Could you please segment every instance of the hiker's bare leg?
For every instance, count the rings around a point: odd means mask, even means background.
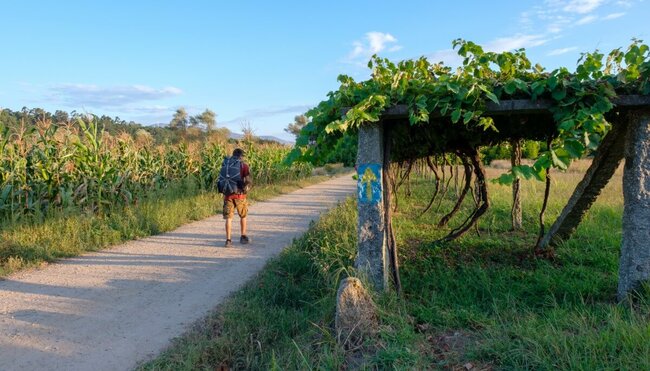
[[[246,235],[247,219],[246,217],[240,219],[241,233],[242,237],[244,235]]]
[[[226,233],[226,239],[229,240],[231,239],[232,221],[232,218],[228,218],[225,223]]]

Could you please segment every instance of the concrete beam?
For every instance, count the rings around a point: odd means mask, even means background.
[[[503,100],[498,103],[491,102],[486,102],[486,108],[484,114],[488,116],[511,115],[520,115],[551,114],[550,110],[555,104],[552,100],[540,99],[534,101],[527,99],[514,99],[512,100]],[[610,99],[616,107],[629,109],[650,106],[650,96],[634,95],[622,95]],[[382,119],[395,119],[408,118],[409,114],[409,110],[408,105],[400,104],[387,108],[382,115]],[[440,112],[430,112],[430,118],[441,117]],[[345,114],[350,108],[343,108],[340,114]]]

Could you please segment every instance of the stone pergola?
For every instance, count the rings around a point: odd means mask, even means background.
[[[623,232],[619,273],[618,298],[624,300],[628,292],[650,278],[650,96],[621,96],[611,100],[616,107],[606,115],[607,120],[613,124],[613,128],[603,140],[589,169],[565,208],[543,240],[543,245],[546,246],[569,236],[609,180],[624,157],[623,195],[624,199]],[[408,124],[408,107],[401,105],[386,110],[378,123],[361,125],[359,131],[357,164],[358,178],[358,253],[354,264],[376,290],[387,290],[390,286],[390,261],[396,257],[390,255],[388,247],[393,237],[390,224],[390,203],[385,195],[390,195],[385,177],[385,155],[389,141],[385,140],[385,127],[388,122],[392,125]],[[555,131],[550,110],[552,103],[547,101],[511,100],[488,104],[484,115],[497,119],[512,118],[536,119]],[[536,129],[522,126],[523,131]]]

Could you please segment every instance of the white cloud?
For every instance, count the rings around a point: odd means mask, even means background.
[[[589,15],[579,19],[576,23],[576,25],[583,25],[594,22],[594,21],[598,19],[598,17],[594,15]]]
[[[574,46],[575,47],[567,47],[565,48],[555,49],[551,51],[546,55],[550,56],[555,56],[565,54],[578,49],[578,48]]]
[[[599,7],[603,4],[604,0],[570,0],[563,8],[564,11],[572,13],[585,14],[590,13]]]
[[[393,43],[397,42],[397,39],[393,36],[391,34],[378,32],[370,32],[366,34],[366,36],[369,42],[370,48],[370,52],[377,53],[385,49],[386,44]]]
[[[543,6],[536,6],[532,8],[533,9],[524,13],[530,13],[527,29],[529,33],[545,33],[556,34],[561,32],[566,28],[570,26],[573,21],[573,16],[568,14],[561,9],[566,5],[566,1],[556,0],[546,0]]]
[[[121,111],[131,113],[142,115],[156,115],[169,113],[170,115],[175,109],[175,107],[160,105],[150,105],[146,106],[128,107],[121,108]]]
[[[303,114],[313,107],[309,105],[290,105],[282,107],[274,107],[256,108],[245,111],[243,115],[223,121],[222,123],[227,125],[238,124],[245,121],[255,121],[255,119],[266,117],[271,117],[286,114]]]
[[[501,52],[514,50],[514,49],[535,47],[546,43],[549,40],[543,35],[517,35],[508,37],[498,38],[485,44],[483,50],[495,52]]]
[[[607,15],[602,18],[604,20],[610,20],[619,18],[625,15],[627,13],[621,12],[617,13],[612,13]]]
[[[637,3],[644,0],[545,0],[539,5],[535,5],[519,14],[519,24],[521,32],[527,34],[539,34],[549,36],[554,34],[553,38],[561,37],[565,31],[594,22],[615,19],[627,14],[621,11],[632,7]]]
[[[179,88],[173,87],[166,87],[158,89],[142,85],[114,86],[101,86],[86,84],[60,84],[49,87],[49,100],[55,101],[69,107],[78,108],[86,107],[99,108],[118,108],[127,107],[139,102],[157,100],[173,97],[181,94],[182,92]]]
[[[377,54],[383,51],[393,52],[401,49],[401,46],[397,44],[397,39],[392,35],[388,33],[376,32],[367,32],[363,40],[353,42],[353,49],[349,54],[347,58],[350,61],[362,58],[366,59],[374,54]]]
[[[445,49],[443,50],[439,50],[429,54],[425,57],[432,63],[436,63],[441,62],[448,66],[453,66],[462,64],[462,59],[455,50],[451,49]]]
[[[279,114],[290,113],[303,113],[309,110],[313,106],[307,105],[289,105],[283,107],[263,108],[251,109],[246,111],[246,115],[254,116],[259,117],[265,117],[274,116]]]
[[[511,51],[515,49],[535,47],[546,43],[549,40],[542,35],[514,35],[516,36],[504,37],[495,39],[487,43],[483,44],[483,49],[486,51],[498,52]],[[425,57],[432,63],[442,62],[446,65],[451,66],[459,66],[462,62],[462,57],[459,56],[456,50],[448,49],[434,51]]]

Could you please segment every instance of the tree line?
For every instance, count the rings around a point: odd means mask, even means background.
[[[97,115],[74,111],[68,112],[61,110],[50,112],[41,108],[30,108],[24,107],[20,110],[13,110],[6,108],[0,110],[0,125],[16,130],[31,130],[41,123],[50,123],[60,126],[76,126],[80,120],[87,121],[93,121],[100,128],[112,135],[127,133],[136,138],[145,136],[150,137],[155,144],[173,144],[185,141],[207,140],[209,138],[227,141],[230,137],[230,131],[226,128],[217,128],[216,113],[208,109],[197,115],[189,115],[184,107],[178,108],[167,125],[144,125],[131,120],[127,121],[118,116],[112,117],[105,115]]]

